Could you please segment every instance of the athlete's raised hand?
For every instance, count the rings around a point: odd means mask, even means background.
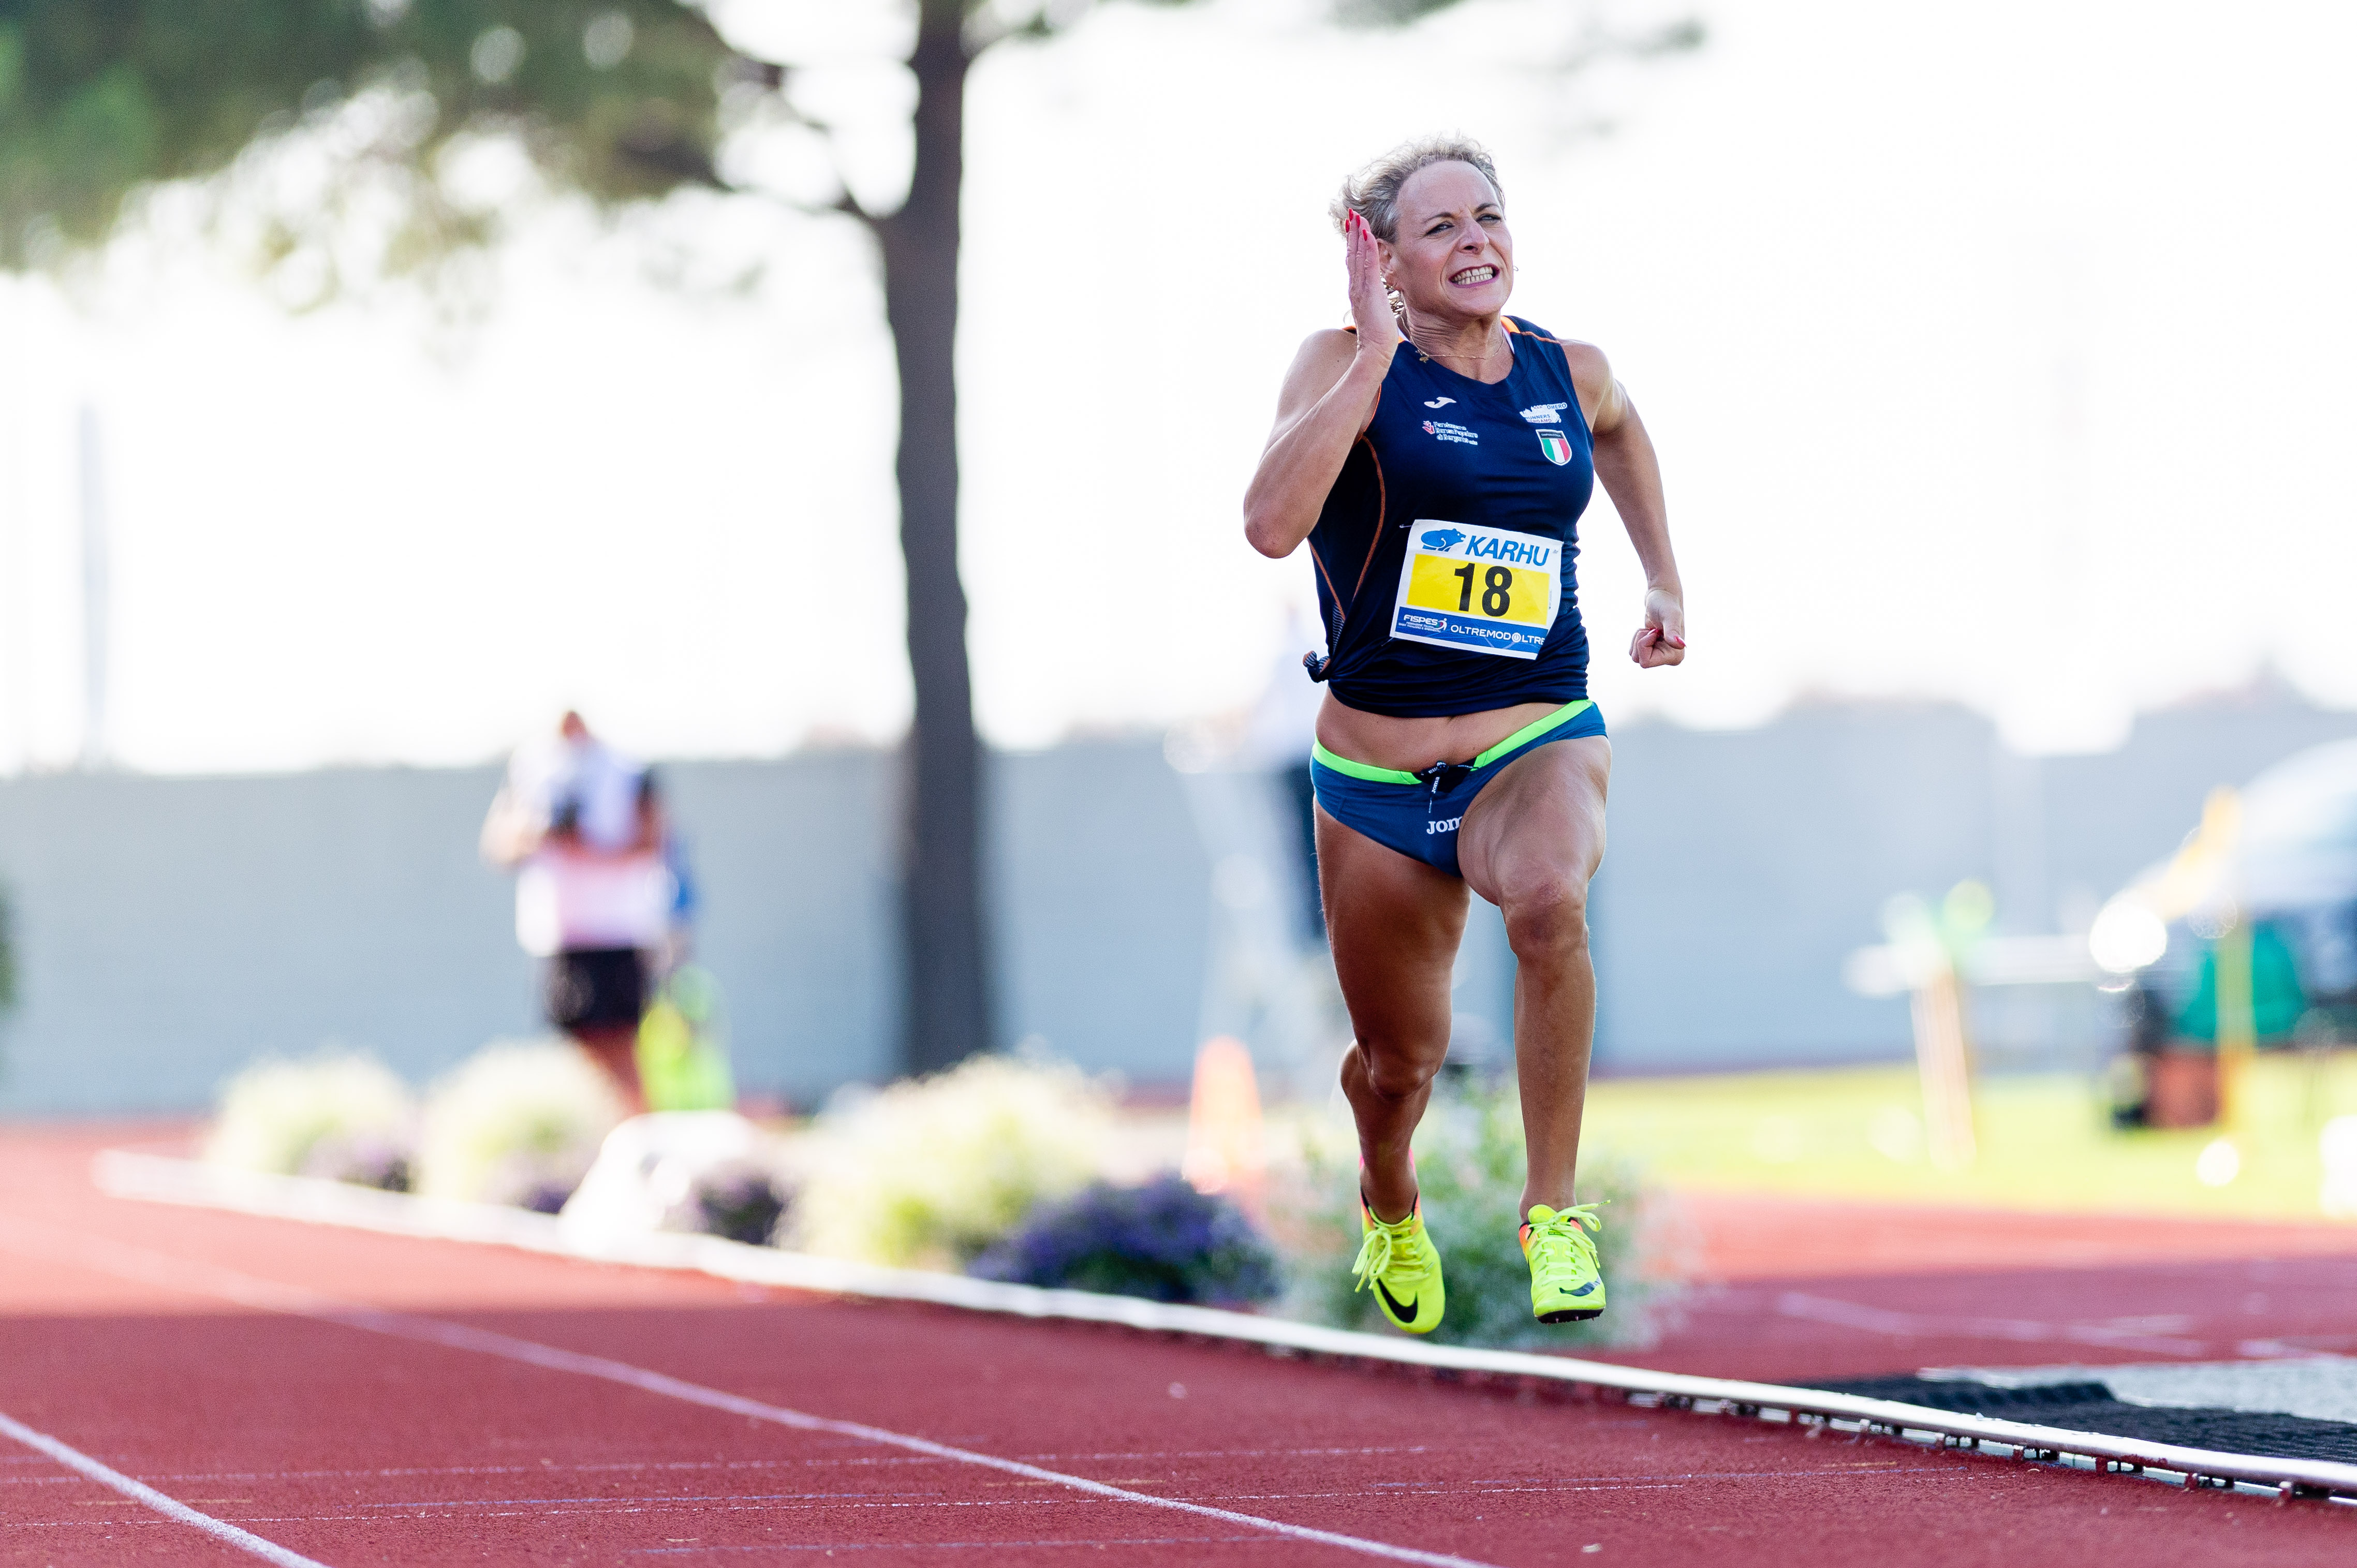
[[[1661,588],[1649,591],[1644,600],[1645,623],[1633,636],[1630,650],[1633,661],[1642,668],[1671,666],[1682,663],[1684,649],[1683,606],[1677,596]]]
[[[1387,356],[1401,338],[1396,317],[1383,284],[1381,257],[1377,241],[1362,216],[1351,209],[1345,219],[1346,264],[1351,310],[1361,349],[1379,351]]]

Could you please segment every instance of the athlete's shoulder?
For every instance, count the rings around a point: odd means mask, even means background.
[[[1311,332],[1302,342],[1286,372],[1279,393],[1276,434],[1281,434],[1319,403],[1349,370],[1356,355],[1357,340],[1354,333],[1348,328],[1325,328]]]
[[[1329,328],[1312,331],[1303,340],[1296,353],[1288,379],[1299,377],[1306,373],[1325,376],[1329,384],[1345,370],[1356,354],[1357,341],[1355,331],[1349,328]]]
[[[1609,381],[1610,374],[1609,360],[1602,350],[1592,343],[1557,336],[1523,318],[1509,317],[1512,331],[1553,346],[1562,353],[1576,376],[1585,382],[1592,373]]]
[[[1598,413],[1606,409],[1616,383],[1611,366],[1603,350],[1592,343],[1555,336],[1523,319],[1509,317],[1517,333],[1550,346],[1563,356],[1566,371],[1580,398],[1583,413],[1593,424]]]

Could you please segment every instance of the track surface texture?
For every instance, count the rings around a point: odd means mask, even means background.
[[[0,1134],[0,1412],[213,1518],[332,1568],[373,1564],[1067,1563],[1309,1564],[1383,1561],[1369,1552],[1269,1532],[1256,1519],[1479,1563],[2341,1563],[2357,1557],[2357,1509],[2207,1491],[1745,1421],[1454,1384],[1111,1330],[751,1290],[706,1279],[103,1198],[87,1182],[88,1155],[125,1129],[24,1128]],[[1685,1328],[1636,1360],[1684,1369],[1818,1378],[1908,1372],[1928,1361],[2054,1361],[2055,1341],[1991,1337],[1985,1325],[1907,1337],[1760,1307],[1781,1292],[1940,1322],[1990,1310],[2064,1331],[2132,1299],[2189,1324],[2121,1347],[2119,1359],[2155,1359],[2152,1337],[2213,1348],[2239,1320],[2250,1259],[2074,1272],[2080,1285],[2026,1300],[2026,1273],[1736,1281],[1704,1297]],[[156,1512],[29,1448],[0,1437],[0,1564],[247,1563],[264,1560]],[[2347,1285],[2349,1263],[2325,1258],[2266,1264],[2292,1318]],[[761,1415],[770,1406],[963,1450],[964,1457]],[[1114,1497],[976,1462],[980,1455],[1120,1488]],[[1181,1499],[1249,1517],[1242,1522],[1156,1505]],[[2103,1348],[2064,1338],[2073,1359],[2102,1360]]]

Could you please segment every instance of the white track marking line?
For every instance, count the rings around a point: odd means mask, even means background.
[[[81,1238],[0,1217],[0,1237],[19,1237],[38,1252],[102,1273],[181,1293],[210,1295],[242,1305],[597,1379],[694,1405],[802,1431],[829,1434],[1057,1485],[1083,1494],[1213,1519],[1291,1539],[1430,1568],[1497,1568],[1476,1560],[1424,1551],[1142,1492],[860,1423],[835,1420],[756,1401],[607,1358],[587,1355],[462,1325],[345,1302],[312,1291],[100,1238]],[[290,1554],[277,1562],[319,1568]],[[159,1505],[181,1506],[153,1493]],[[249,1537],[269,1552],[282,1550]]]
[[[0,1434],[35,1449],[53,1460],[152,1509],[223,1542],[285,1568],[326,1568],[323,1564],[250,1532],[200,1512],[113,1468],[56,1439],[0,1413]]]

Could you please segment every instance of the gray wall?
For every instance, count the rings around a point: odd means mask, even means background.
[[[369,1047],[413,1080],[429,1078],[490,1037],[537,1031],[534,968],[514,944],[510,883],[478,862],[474,841],[499,773],[478,769],[339,769],[281,777],[190,779],[76,773],[0,781],[0,872],[16,912],[22,1004],[0,1026],[0,1112],[120,1112],[200,1107],[223,1077],[256,1055],[307,1053],[328,1040]],[[699,952],[724,984],[739,1076],[747,1088],[811,1104],[841,1083],[889,1077],[897,1043],[896,909],[891,875],[891,757],[839,751],[761,762],[679,762],[661,768],[700,883]],[[997,759],[992,777],[1000,1026],[1010,1042],[1036,1036],[1084,1066],[1146,1079],[1182,1078],[1191,1058],[1208,924],[1208,871],[1159,743],[1128,741]]]
[[[1601,1068],[1621,1071],[1896,1057],[1909,1049],[1904,1004],[1852,997],[1838,979],[1844,955],[1878,939],[1878,909],[1894,892],[1936,895],[1967,875],[1992,881],[2006,929],[2061,929],[2178,843],[2212,785],[2242,780],[2303,746],[2357,734],[2357,715],[2321,712],[2265,689],[2233,702],[2147,715],[2117,752],[2033,760],[2007,754],[1987,722],[1953,705],[1814,705],[1750,732],[1705,733],[1640,723],[1618,730],[1609,852],[1595,892]],[[0,873],[16,907],[22,1004],[0,1025],[0,1112],[178,1110],[203,1105],[222,1076],[258,1054],[304,1053],[330,1039],[368,1047],[420,1080],[490,1038],[535,1029],[533,968],[512,942],[509,883],[477,862],[473,845],[495,770],[337,769],[296,776],[192,779],[78,773],[0,780]],[[993,760],[989,810],[1000,1032],[1142,1084],[1182,1081],[1201,1030],[1231,1016],[1318,1016],[1278,967],[1244,963],[1269,929],[1212,901],[1213,865],[1286,840],[1282,831],[1232,832],[1241,793],[1172,772],[1157,741],[1087,742]],[[755,762],[684,762],[662,769],[703,886],[702,953],[726,986],[743,1082],[808,1106],[839,1085],[890,1073],[898,1027],[890,756],[849,750]],[[1993,1047],[2053,1052],[2092,1036],[2088,997],[1987,993],[1981,1033]],[[1485,910],[1458,972],[1468,1052],[1493,1056],[1511,1014],[1511,962]]]
[[[1210,863],[1195,830],[1181,784],[1157,742],[1082,742],[1040,754],[998,757],[993,770],[995,919],[1002,1037],[1014,1044],[1031,1040],[1092,1070],[1114,1070],[1137,1082],[1184,1081],[1191,1068],[1210,941]]]
[[[1840,983],[1841,960],[1854,947],[1878,940],[1878,912],[1889,895],[1909,887],[1940,892],[1967,875],[1988,875],[1988,774],[1994,738],[1987,723],[1959,708],[1890,709],[1848,706],[1802,710],[1758,731],[1704,734],[1659,724],[1622,725],[1616,733],[1607,858],[1591,897],[1600,998],[1598,1063],[1609,1069],[1788,1059],[1824,1060],[1892,1055],[1908,1047],[1904,1007],[1853,997]]]
[[[2022,758],[2005,750],[1989,721],[1953,704],[1833,704],[1800,707],[1756,731],[1704,733],[1640,723],[1617,729],[1608,856],[1592,895],[1600,1000],[1598,1063],[1616,1071],[1899,1057],[1911,1049],[1905,1003],[1853,997],[1838,978],[1847,951],[1880,940],[1879,908],[1893,893],[1937,897],[1967,876],[1989,882],[1997,896],[1997,929],[2025,934],[2083,929],[2101,900],[2179,844],[2213,786],[2240,782],[2305,746],[2357,735],[2357,714],[2314,709],[2285,688],[2263,683],[2246,693],[2142,715],[2121,747],[2102,755]],[[1979,1043],[1998,1055],[2084,1058],[2100,1026],[2087,992],[2026,988],[1983,992],[1975,1004]]]
[[[524,1032],[532,1023],[532,970],[513,941],[507,888],[476,862],[473,838],[498,777],[492,770],[350,770],[270,778],[171,779],[97,774],[21,778],[0,786],[0,865],[16,915],[21,1004],[0,1028],[0,1107],[49,1111],[173,1110],[204,1102],[218,1078],[253,1054],[308,1051],[328,1038],[371,1046],[405,1071],[438,1067],[490,1036]]]

